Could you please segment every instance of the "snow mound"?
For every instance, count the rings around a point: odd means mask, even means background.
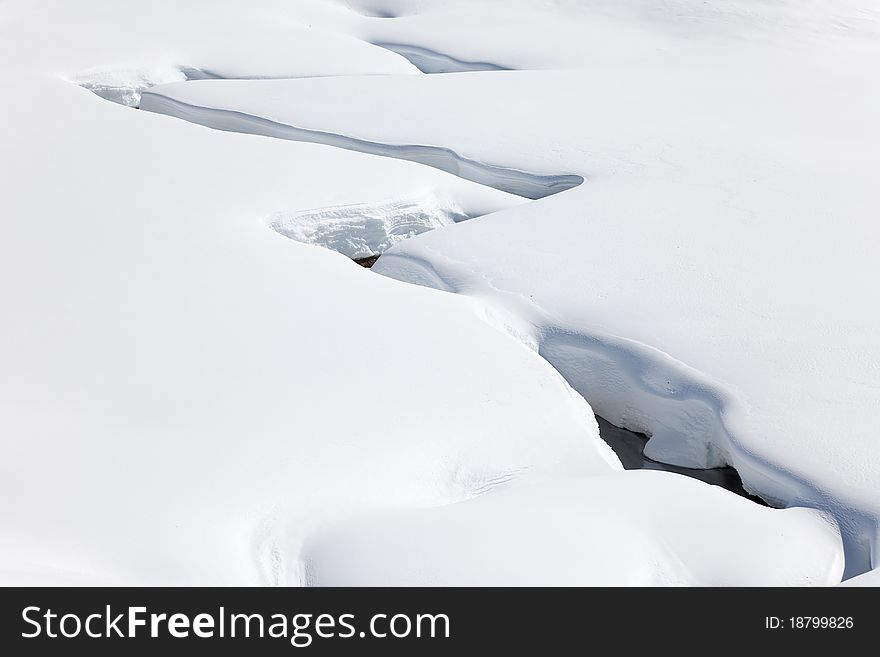
[[[823,9],[798,1],[609,0],[492,3],[473,0],[189,0],[82,0],[74,4],[31,0],[2,5],[1,65],[11,92],[0,107],[2,194],[0,303],[12,321],[0,322],[0,497],[17,501],[0,507],[0,580],[9,583],[209,584],[452,583],[563,583],[826,584],[840,578],[842,533],[850,576],[877,566],[880,510],[878,306],[872,303],[878,229],[864,208],[875,208],[878,130],[876,15],[868,0],[840,0]],[[329,244],[334,223],[377,217],[377,245],[396,220],[434,212],[432,194],[468,216],[485,216],[399,242],[379,260],[383,273],[460,294],[443,294],[365,273],[336,255],[275,236],[266,221],[312,230]],[[734,462],[748,487],[803,509],[765,510],[728,492],[670,475],[621,472],[585,398],[614,420],[652,432],[652,449],[675,448],[690,462]],[[426,70],[456,67],[469,73],[424,76],[408,57],[374,44],[404,44]],[[153,111],[129,112],[99,101],[67,80],[114,102]],[[517,71],[473,71],[480,62],[501,62]],[[586,396],[579,396],[542,354]]]
[[[405,200],[397,200],[376,204],[355,204],[299,211],[274,213],[269,219],[270,226],[280,234],[300,242],[321,246],[336,251],[353,259],[365,258],[379,255],[395,244],[416,235],[471,218],[447,199],[432,195],[427,197]]]
[[[675,474],[646,471],[630,472],[507,487],[458,504],[423,510],[401,510],[359,519],[312,537],[303,550],[306,582],[312,585],[505,585],[706,585],[831,585],[838,582],[844,566],[840,534],[819,512],[805,509],[774,510],[754,504],[718,488]]]
[[[591,405],[596,412],[618,426],[651,436],[644,452],[648,457],[661,462],[684,467],[705,469],[733,465],[730,449],[730,438],[721,418],[727,397],[722,389],[699,373],[674,362],[666,355],[642,345],[630,344],[623,340],[565,332],[548,332],[540,346],[540,352],[566,379],[573,387],[590,400]]]

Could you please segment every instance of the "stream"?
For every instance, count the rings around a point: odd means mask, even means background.
[[[615,426],[600,416],[596,416],[599,426],[601,438],[612,448],[626,470],[646,469],[670,472],[694,478],[710,484],[719,486],[759,504],[769,506],[764,500],[747,492],[737,471],[731,466],[706,469],[695,469],[662,463],[651,459],[644,454],[644,448],[648,441],[648,436]]]

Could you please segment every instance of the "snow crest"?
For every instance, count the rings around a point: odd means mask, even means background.
[[[155,87],[143,94],[141,109],[172,116],[215,129],[268,136],[290,140],[324,144],[359,152],[406,160],[433,167],[471,181],[530,199],[539,199],[577,186],[585,182],[582,176],[569,174],[545,175],[489,164],[464,157],[452,149],[440,146],[417,144],[395,144],[375,142],[326,131],[306,129],[245,112],[200,105],[174,96],[178,94],[185,97],[192,84]],[[266,81],[223,81],[227,83],[258,85]],[[208,84],[218,85],[222,81],[208,81]]]
[[[84,88],[109,101],[129,107],[139,107],[143,92],[155,86],[177,82],[206,79],[215,79],[217,76],[194,67],[178,66],[155,66],[147,68],[130,67],[90,69],[68,77],[68,80]]]
[[[400,55],[409,61],[421,71],[427,74],[484,71],[495,71],[512,70],[507,67],[489,62],[479,62],[465,61],[424,47],[408,44],[403,44],[376,42],[374,45],[387,49]]]
[[[281,235],[300,242],[324,247],[336,251],[353,259],[359,259],[379,255],[395,244],[418,234],[471,218],[449,200],[436,195],[429,195],[424,197],[373,204],[356,204],[289,212],[277,212],[269,217],[269,225]]]

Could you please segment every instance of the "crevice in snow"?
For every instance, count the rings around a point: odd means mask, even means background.
[[[761,497],[768,505],[781,508],[804,507],[820,510],[840,529],[845,551],[845,579],[872,569],[874,545],[878,541],[877,520],[839,502],[796,473],[777,463],[772,463],[747,450],[736,438],[747,415],[740,402],[725,391],[723,387],[700,372],[656,349],[631,340],[563,328],[532,306],[522,311],[521,320],[533,325],[538,351],[589,404],[597,415],[620,428],[646,435],[645,456],[671,469],[703,470],[730,467],[740,476],[745,493]],[[460,292],[433,264],[417,256],[404,255],[393,251],[383,257],[374,268],[376,272],[399,280],[455,293]]]
[[[730,436],[720,418],[725,396],[695,372],[686,374],[677,372],[675,367],[663,367],[658,358],[650,359],[633,345],[626,345],[613,340],[549,329],[540,341],[539,353],[559,371],[572,387],[588,400],[595,412],[615,425],[650,437],[645,449],[645,455],[654,460],[683,467],[705,469],[733,465],[730,444]]]
[[[362,15],[372,18],[389,19],[398,18],[397,14],[389,10],[377,9],[370,10],[365,10]]]
[[[742,477],[744,492],[758,494],[774,506],[808,506],[828,513],[841,530],[846,554],[846,578],[871,569],[873,544],[877,541],[876,520],[846,508],[797,474],[748,452],[734,439],[745,412],[719,384],[656,349],[640,343],[561,327],[544,317],[535,321],[538,351],[598,413],[616,426],[646,435],[643,455],[652,461],[687,470],[731,468]],[[182,119],[216,129],[321,144],[419,163],[525,198],[538,199],[579,185],[585,181],[579,174],[541,175],[474,161],[442,146],[388,144],[289,125],[242,112],[194,105],[149,90],[153,85],[194,79],[204,71],[179,68],[170,77],[140,74],[122,81],[106,74],[73,80],[109,100]],[[393,252],[376,261],[377,255],[408,237],[467,218],[433,199],[335,207],[272,215],[269,223],[277,232],[295,240],[336,250],[388,276],[419,285],[452,291],[456,290],[431,263]],[[377,43],[404,56],[425,72],[440,72],[444,66],[470,66],[456,71],[502,70],[493,64],[460,61],[419,47]]]
[[[102,68],[85,71],[67,77],[68,80],[94,93],[100,97],[123,106],[138,108],[144,91],[155,86],[176,82],[210,79],[221,79],[218,75],[194,67],[182,66],[159,66],[148,68]]]
[[[363,2],[356,0],[353,2],[350,0],[343,0],[346,7],[353,12],[368,18],[391,19],[400,17],[399,13],[380,3],[370,2]]]
[[[439,146],[411,144],[389,144],[366,140],[335,133],[297,127],[238,111],[199,106],[166,96],[153,90],[143,92],[140,109],[171,116],[216,129],[227,131],[260,135],[296,141],[322,144],[369,154],[411,161],[445,171],[467,180],[530,199],[538,199],[576,187],[584,182],[583,176],[568,174],[542,175],[480,162],[463,157],[451,149]]]
[[[645,447],[649,439],[647,435],[616,426],[597,414],[596,418],[599,426],[600,436],[614,451],[626,470],[644,469],[671,472],[700,480],[710,484],[719,486],[759,504],[769,506],[765,500],[746,491],[741,478],[735,468],[728,466],[703,469],[682,467],[657,461],[646,456]]]
[[[420,144],[389,144],[366,140],[335,133],[296,127],[238,111],[198,106],[165,96],[152,90],[156,87],[177,82],[230,79],[200,68],[185,66],[168,66],[149,68],[112,68],[92,69],[65,78],[113,103],[171,116],[216,129],[326,145],[364,153],[406,160],[432,167],[470,181],[533,200],[543,198],[578,186],[584,182],[583,176],[572,174],[538,174],[469,159],[446,147]],[[464,68],[459,70],[504,70],[492,64],[459,62],[464,65],[484,68]],[[235,79],[263,79],[255,77]]]
[[[458,59],[449,55],[427,48],[410,44],[404,44],[381,42],[374,42],[374,45],[396,53],[406,59],[422,72],[428,74],[486,71],[503,71],[512,69],[495,63],[479,61],[469,61]]]
[[[353,259],[355,263],[365,268],[370,269],[378,261],[379,255],[375,256],[371,256],[362,258],[357,258]]]
[[[748,430],[742,426],[748,415],[741,402],[704,374],[650,346],[616,337],[549,328],[541,333],[539,351],[588,402],[597,414],[619,426],[649,436],[644,453],[650,459],[676,467],[707,469],[730,466],[740,475],[745,492],[759,496],[772,506],[784,508],[803,506],[827,513],[841,530],[846,558],[845,578],[870,570],[872,562],[872,541],[876,523],[836,501],[809,481],[781,464],[771,462],[746,449],[736,436]]]
[[[471,218],[450,201],[435,195],[406,200],[396,200],[384,203],[347,205],[290,212],[279,212],[270,216],[268,220],[271,227],[280,234],[300,242],[324,247],[339,252],[366,267],[372,266],[380,254],[395,244],[418,234]]]

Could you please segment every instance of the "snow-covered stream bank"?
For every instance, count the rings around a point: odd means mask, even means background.
[[[22,90],[4,108],[0,130],[15,157],[2,160],[10,184],[3,241],[3,301],[17,321],[2,327],[5,460],[2,555],[5,581],[101,580],[124,583],[834,584],[843,574],[842,527],[849,575],[868,569],[876,533],[876,448],[856,430],[872,422],[870,311],[829,300],[847,335],[811,312],[797,285],[827,286],[799,261],[817,262],[812,231],[798,235],[800,252],[779,249],[788,216],[814,228],[826,209],[862,244],[871,241],[841,195],[849,185],[863,208],[861,167],[845,183],[822,168],[823,197],[800,204],[791,189],[809,194],[818,162],[797,157],[800,121],[810,125],[811,144],[833,153],[821,122],[760,99],[792,71],[811,70],[812,54],[789,58],[790,44],[773,44],[768,68],[765,46],[746,39],[730,60],[727,28],[744,18],[734,9],[684,22],[687,39],[667,30],[664,15],[620,16],[592,2],[575,8],[512,2],[500,20],[489,4],[388,2],[366,13],[401,17],[374,19],[333,2],[211,4],[90,2],[93,14],[57,7],[48,26],[37,4],[15,3],[5,61],[34,60],[9,78]],[[619,425],[652,434],[647,456],[694,466],[735,465],[747,488],[791,509],[768,509],[704,483],[662,472],[626,472],[599,436],[593,409]],[[111,105],[69,83],[105,66],[140,72],[170,59],[215,78],[202,80],[140,76],[138,106],[187,118],[188,122]],[[36,28],[44,41],[76,29],[79,50],[33,52]],[[842,259],[825,238],[831,280],[868,261]],[[728,112],[743,93],[769,130]],[[297,242],[325,245],[355,259],[379,257],[373,277],[341,256]],[[846,97],[861,68],[840,77],[835,58],[822,57]],[[763,250],[782,254],[798,285],[768,267]],[[810,112],[836,111],[794,84]],[[846,144],[874,97],[835,136]],[[747,13],[745,35],[776,33],[773,19],[751,32]],[[405,58],[375,43],[411,44]],[[107,512],[96,520],[79,512],[100,502]],[[421,69],[457,66],[457,73],[422,76]],[[352,363],[383,363],[358,377]],[[144,37],[116,39],[122,24]],[[64,489],[64,509],[53,511],[59,487]],[[175,23],[152,19],[173,10]]]
[[[514,183],[511,169],[476,163],[463,172],[458,164],[466,160],[443,146],[396,146],[362,142],[338,135],[309,131],[237,112],[231,114],[170,101],[176,89],[163,86],[153,91],[143,90],[142,109],[180,118],[213,128],[322,144],[408,160],[438,168],[485,185],[532,199],[557,193],[584,181],[579,175],[560,175],[549,178],[517,170]],[[292,214],[281,213],[269,221],[276,231],[298,241],[331,249],[351,258],[363,266],[372,267],[384,251],[404,239],[471,218],[434,199],[413,202],[389,203],[384,206],[358,205],[313,210]],[[680,431],[672,437],[663,439],[669,444],[658,449],[659,439],[649,443],[655,458],[643,458],[644,444],[639,450],[639,467],[673,472],[718,485],[754,500],[760,499],[746,492],[738,475],[725,454],[688,456],[688,449],[680,445],[690,439],[690,431]],[[421,71],[433,73],[505,70],[488,64],[460,62],[455,68],[447,63],[458,61],[440,54],[411,46],[389,48],[413,60],[415,54]],[[550,345],[540,351],[572,384],[577,385],[578,375],[569,373],[569,357],[556,354]],[[626,441],[621,434],[638,435],[607,423],[604,434],[600,420],[600,435],[613,447]],[[593,404],[614,394],[601,382],[590,382],[584,395]],[[625,404],[624,398],[604,403],[603,408]],[[187,97],[199,95],[188,86],[180,92]],[[443,153],[445,157],[440,163],[425,153]],[[697,446],[698,450],[714,449],[712,442]],[[406,275],[403,280],[423,284],[421,275],[412,280]],[[420,58],[430,54],[431,67]],[[276,82],[272,92],[283,91]],[[253,92],[243,89],[242,94],[246,97]],[[654,417],[647,422],[656,425]]]
[[[630,470],[647,469],[674,473],[694,478],[723,488],[751,500],[756,503],[766,505],[765,501],[758,497],[750,494],[744,489],[741,478],[735,469],[729,466],[706,469],[687,468],[656,461],[645,455],[645,447],[649,439],[647,436],[615,426],[603,418],[597,417],[601,437],[615,452],[625,469]]]
[[[165,86],[146,91],[141,96],[140,109],[165,114],[217,129],[332,146],[364,153],[405,160],[436,168],[473,182],[530,199],[542,198],[582,184],[584,179],[579,175],[562,174],[542,175],[472,160],[451,149],[442,146],[415,144],[390,144],[351,137],[347,135],[304,128],[250,113],[198,105],[199,92],[193,88],[194,83],[188,82],[185,87]],[[250,96],[261,91],[258,81],[228,81],[242,86],[240,93]],[[271,93],[284,92],[277,87],[289,81],[277,81],[272,86],[263,88]],[[174,95],[177,89],[192,102],[184,101]]]
[[[666,409],[653,403],[640,404],[642,419],[636,422],[617,409],[633,407],[633,394],[592,376],[585,382],[583,373],[594,368],[593,358],[605,359],[606,375],[618,379],[624,375],[632,356],[613,350],[581,351],[578,338],[572,341],[574,356],[552,339],[544,341],[539,351],[595,408],[597,404],[621,423],[649,433],[639,453],[639,468],[659,470],[692,477],[727,489],[752,501],[765,504],[754,492],[762,492],[782,507],[794,496],[789,492],[779,495],[778,480],[757,491],[747,491],[734,467],[728,445],[729,437],[720,443],[705,426],[720,423],[721,401],[702,402],[682,407],[677,404]],[[365,245],[361,237],[361,226],[376,214],[383,215],[376,226],[393,225],[395,215],[403,225],[417,223],[424,228],[408,233],[405,238],[469,218],[462,215],[451,221],[442,218],[448,213],[435,207],[429,211],[406,204],[401,211],[385,213],[374,207],[355,206],[339,209],[331,208],[286,218],[285,225],[296,227],[297,233],[279,228],[273,220],[274,229],[294,239],[338,251],[371,267],[380,261],[378,256],[397,241],[374,240]],[[181,118],[211,127],[294,140],[318,140],[327,145],[351,149],[349,140],[339,144],[337,135],[326,135],[281,124],[268,131],[261,123],[262,119],[236,112],[237,119],[218,122],[209,118],[210,112],[190,106],[186,112],[180,112],[180,104],[169,104],[163,95],[180,91],[188,96],[189,89],[163,87],[144,94],[143,109]],[[472,175],[465,178],[529,198],[535,198],[534,187],[509,184],[509,173],[499,177],[496,172],[510,169],[480,164],[480,181]],[[421,155],[427,150],[451,154],[451,160],[463,161],[454,151],[435,146],[413,150],[412,146],[403,147],[371,144],[367,152],[433,165]],[[335,241],[303,236],[309,225],[309,216],[345,216]],[[393,261],[390,270],[384,262],[376,268],[404,281],[451,291],[440,280],[407,270],[401,276]],[[613,447],[638,435],[602,420],[605,428],[603,439]],[[541,180],[540,176],[519,171],[521,179]],[[561,185],[556,188],[548,186],[542,197],[564,190]],[[582,176],[556,176],[557,180],[569,178],[583,182]],[[452,173],[460,173],[455,167],[437,166]],[[421,216],[435,219],[412,221]],[[659,411],[664,414],[662,418],[651,415]],[[224,116],[222,110],[213,116]],[[354,150],[367,150],[359,145]]]

